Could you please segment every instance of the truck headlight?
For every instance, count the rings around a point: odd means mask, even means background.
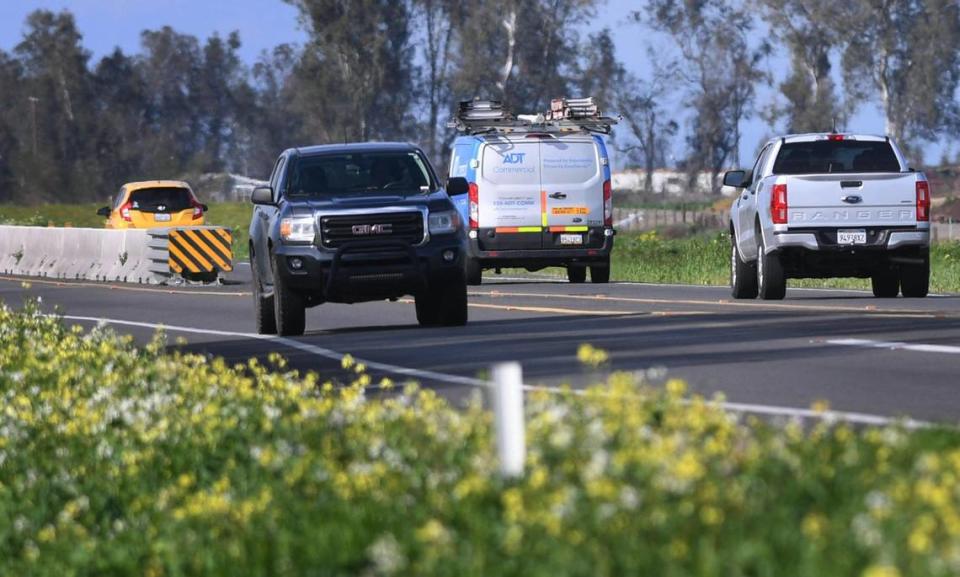
[[[455,210],[447,211],[430,213],[429,218],[429,230],[430,234],[443,234],[455,232],[460,226],[460,218],[459,213]]]
[[[314,218],[311,216],[294,216],[281,219],[280,226],[280,236],[283,241],[289,243],[300,243],[309,244],[314,242],[315,238],[315,231]]]

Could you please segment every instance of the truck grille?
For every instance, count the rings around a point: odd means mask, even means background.
[[[399,241],[413,245],[423,241],[424,235],[423,217],[421,212],[404,212],[400,213],[387,213],[363,215],[342,215],[324,216],[320,218],[321,240],[323,247],[336,249],[348,242],[361,241],[372,242],[379,240],[395,242]]]

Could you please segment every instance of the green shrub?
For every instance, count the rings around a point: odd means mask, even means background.
[[[498,478],[489,415],[475,402],[462,411],[451,407],[432,391],[383,383],[376,398],[364,396],[371,377],[348,357],[343,366],[355,382],[344,387],[287,371],[281,358],[230,367],[223,360],[166,351],[161,336],[143,348],[101,326],[88,332],[40,314],[34,304],[19,312],[0,308],[0,574],[37,576],[90,575],[590,575],[764,575],[945,576],[960,573],[960,434],[949,430],[908,431],[898,426],[857,430],[842,424],[770,424],[729,414],[701,398],[687,396],[680,381],[655,390],[622,373],[582,395],[535,393],[528,397],[528,466],[523,480],[505,481]]]

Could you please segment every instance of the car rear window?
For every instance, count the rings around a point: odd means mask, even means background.
[[[191,208],[192,197],[189,190],[181,187],[157,187],[136,190],[131,193],[130,199],[133,209],[145,212],[177,212]]]
[[[773,174],[863,173],[876,172],[901,172],[901,167],[889,142],[845,140],[840,141],[820,140],[819,141],[786,143],[782,145],[773,168]]]
[[[288,196],[297,197],[354,196],[369,194],[419,194],[435,189],[426,161],[416,152],[370,152],[368,153],[332,154],[300,157],[294,164],[289,175]]]

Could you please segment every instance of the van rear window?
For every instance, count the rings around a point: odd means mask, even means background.
[[[889,142],[845,140],[840,141],[820,140],[819,141],[786,143],[782,145],[773,168],[773,174],[865,173],[876,172],[901,172],[900,164]]]
[[[131,193],[130,200],[134,209],[144,212],[177,212],[191,208],[192,197],[189,190],[181,187],[158,187],[135,190]]]

